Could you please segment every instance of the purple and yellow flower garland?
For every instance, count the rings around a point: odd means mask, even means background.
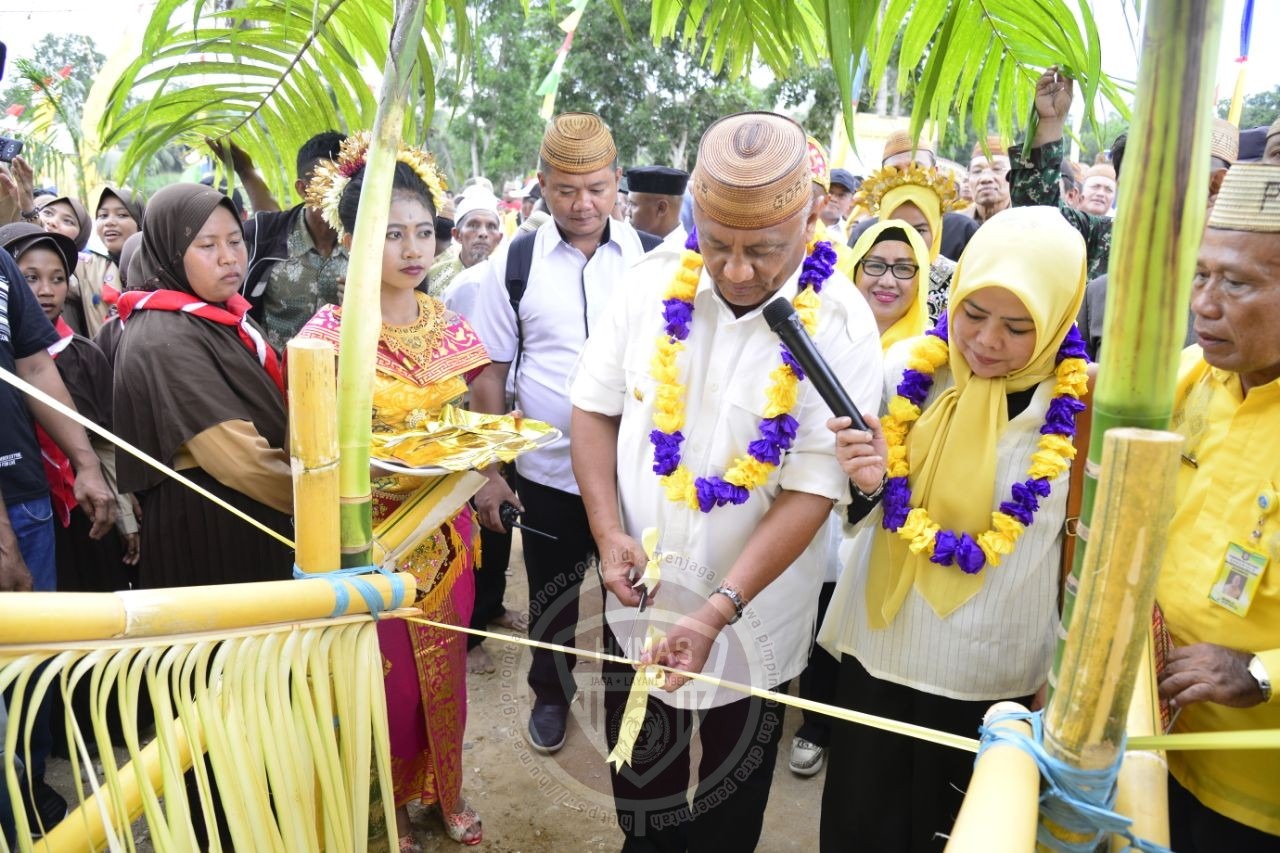
[[[660,476],[667,498],[705,513],[725,504],[742,505],[749,499],[749,491],[764,484],[796,437],[798,424],[790,412],[796,405],[799,382],[805,375],[785,345],[780,345],[781,364],[770,373],[772,383],[766,391],[767,407],[759,426],[760,438],[749,443],[747,453],[735,458],[722,477],[695,477],[681,462],[685,409],[677,359],[690,333],[695,294],[703,266],[695,231],[688,236],[679,269],[665,293],[663,304],[664,332],[658,338],[650,369],[658,383],[655,396],[653,420],[656,428],[648,436],[654,448],[653,471]],[[810,336],[816,333],[820,300],[817,294],[835,270],[836,254],[827,241],[813,243],[800,271],[798,292],[791,302]]]
[[[1087,408],[1080,398],[1087,393],[1088,381],[1084,341],[1074,324],[1057,352],[1055,396],[1049,404],[1037,451],[1033,454],[1026,481],[1012,485],[1011,496],[992,515],[993,528],[975,537],[968,533],[941,529],[922,507],[913,508],[905,441],[911,424],[920,417],[924,401],[933,385],[935,369],[948,362],[948,333],[945,316],[914,347],[882,425],[888,448],[888,476],[883,495],[883,527],[905,539],[913,553],[925,553],[934,564],[957,565],[965,573],[976,574],[987,565],[998,566],[1002,556],[1010,554],[1027,526],[1033,523],[1041,500],[1050,496],[1052,481],[1068,470],[1076,453],[1073,442],[1077,414]]]

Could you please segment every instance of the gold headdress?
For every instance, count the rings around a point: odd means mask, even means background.
[[[887,192],[898,187],[909,185],[921,186],[936,193],[940,200],[942,212],[950,212],[965,207],[965,201],[959,198],[954,178],[943,170],[923,167],[913,162],[906,168],[888,166],[871,173],[864,181],[854,197],[855,204],[862,204],[872,215],[878,215],[882,199]]]
[[[322,160],[316,167],[306,192],[306,205],[321,211],[326,222],[340,235],[345,233],[339,215],[339,205],[344,191],[350,181],[366,164],[371,135],[367,130],[348,137],[342,142],[337,161]],[[447,201],[445,181],[436,167],[434,157],[429,153],[407,146],[402,142],[397,153],[397,160],[408,165],[423,182],[431,193],[434,208],[439,214]]]

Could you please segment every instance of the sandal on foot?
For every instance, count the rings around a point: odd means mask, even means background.
[[[423,848],[412,832],[400,837],[398,843],[398,847],[399,853],[423,853]]]
[[[445,814],[441,811],[445,828],[450,838],[454,841],[469,846],[479,845],[483,839],[482,823],[475,810],[468,805],[464,804],[462,811],[454,814]],[[469,838],[468,833],[474,833]]]

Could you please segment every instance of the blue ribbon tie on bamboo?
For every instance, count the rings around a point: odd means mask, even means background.
[[[395,572],[371,565],[346,568],[323,573],[306,573],[295,564],[293,570],[293,577],[300,580],[317,579],[327,580],[333,586],[335,594],[335,607],[329,618],[346,615],[350,600],[350,590],[354,589],[364,600],[372,618],[377,621],[383,609],[381,593],[361,575],[380,574],[390,579],[392,591],[392,601],[388,610],[396,610],[405,604],[405,583]]]
[[[1072,766],[1048,754],[1043,745],[1042,712],[1011,712],[996,715],[981,728],[978,755],[997,742],[1019,747],[1036,761],[1044,783],[1040,799],[1041,815],[1070,833],[1092,834],[1086,842],[1067,842],[1053,836],[1041,821],[1037,833],[1037,841],[1046,848],[1063,853],[1092,853],[1107,836],[1116,835],[1127,838],[1131,849],[1151,853],[1172,853],[1167,847],[1134,836],[1130,830],[1132,820],[1114,811],[1118,776],[1124,756],[1123,743],[1113,766],[1099,770],[1083,770]],[[1004,720],[1027,720],[1032,726],[1032,737],[995,725]]]

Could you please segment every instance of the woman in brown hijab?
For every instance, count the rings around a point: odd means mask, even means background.
[[[123,331],[116,356],[114,404],[118,434],[278,532],[290,536],[291,486],[282,377],[277,357],[245,314],[249,304],[237,293],[248,263],[240,223],[229,199],[215,190],[198,184],[175,184],[160,191],[152,200],[136,261],[141,279],[118,302]],[[285,579],[291,576],[292,552],[271,537],[175,481],[127,456],[118,463],[121,491],[140,493],[143,511],[141,587],[153,587]]]
[[[109,315],[110,307],[119,291],[119,259],[124,242],[142,228],[145,209],[141,196],[125,188],[106,186],[102,190],[95,208],[94,229],[106,251],[105,255],[94,252],[85,253],[77,272],[84,324],[83,335],[92,338]]]

